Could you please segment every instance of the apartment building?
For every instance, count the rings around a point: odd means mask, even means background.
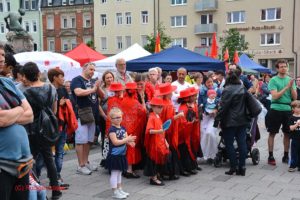
[[[42,43],[41,14],[39,9],[40,1],[41,0],[0,0],[0,40],[3,41],[7,41],[6,39],[6,35],[8,31],[8,29],[6,29],[6,24],[4,20],[5,17],[11,12],[18,12],[18,8],[23,8],[25,10],[25,14],[22,18],[22,23],[24,30],[25,30],[32,36],[33,40],[34,50],[42,50]]]
[[[43,26],[43,44],[44,42],[43,50],[48,51],[52,51],[61,53],[65,53],[73,49],[79,44],[83,42],[88,43],[89,41],[93,41],[94,30],[93,26],[94,22],[93,19],[94,15],[93,0],[42,0],[41,5],[42,16]]]
[[[125,49],[135,43],[139,43],[143,47],[147,42],[146,36],[154,32],[154,28],[156,23],[154,18],[155,4],[156,0],[98,0],[94,2],[94,20],[95,22],[94,27],[95,44],[96,50],[101,52],[103,54],[110,55],[115,54]]]
[[[231,28],[236,28],[249,44],[249,49],[245,52],[254,55],[254,60],[266,67],[274,69],[274,64],[278,58],[282,58],[287,59],[289,63],[291,76],[299,72],[296,62],[300,60],[300,42],[299,36],[295,33],[299,33],[300,2],[296,0],[263,0],[164,0],[99,0],[95,5],[95,29],[94,33],[95,37],[95,45],[97,50],[104,54],[115,54],[136,42],[143,46],[146,42],[146,35],[153,34],[156,26],[161,21],[166,28],[166,34],[172,37],[173,40],[172,45],[179,45],[185,48],[204,54],[205,51],[210,49],[212,34],[217,32],[217,41],[224,36],[225,32]],[[223,45],[218,41],[219,48]],[[142,20],[147,19],[147,22]]]

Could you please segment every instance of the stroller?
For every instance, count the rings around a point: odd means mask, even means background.
[[[260,135],[259,130],[257,124],[257,118],[253,118],[247,129],[246,141],[247,149],[247,154],[246,158],[251,158],[252,160],[253,165],[258,165],[260,160],[260,154],[259,149],[255,147],[253,149],[253,144],[259,140],[260,139]],[[228,158],[225,146],[224,138],[222,136],[222,132],[218,133],[221,137],[220,141],[218,145],[218,152],[215,157],[213,161],[214,166],[217,168],[217,167],[221,167],[223,161],[225,163]],[[238,158],[238,150],[237,143],[235,140],[234,145],[237,156]]]

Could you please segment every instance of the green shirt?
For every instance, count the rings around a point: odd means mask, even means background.
[[[291,107],[290,104],[292,101],[291,89],[289,89],[278,99],[276,99],[276,100],[272,98],[271,105],[271,109],[273,109],[279,111],[291,111]],[[278,77],[280,76],[274,76],[270,81],[268,85],[268,88],[270,91],[275,90],[278,92],[282,90],[285,86],[286,87],[291,79],[291,77],[287,76],[283,77],[285,78]],[[292,87],[293,89],[297,89],[296,88],[295,82]]]

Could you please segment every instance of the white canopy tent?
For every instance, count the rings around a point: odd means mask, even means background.
[[[124,58],[126,62],[127,61],[142,57],[147,56],[151,54],[138,44],[136,43],[134,44],[125,50],[115,55],[98,61],[94,61],[93,63],[95,63],[96,67],[96,71],[102,73],[107,70],[115,71],[115,63],[118,58]]]
[[[36,51],[32,52],[26,52],[15,54],[14,56],[17,62],[23,65],[28,62],[33,62],[37,64],[39,68],[39,70],[43,73],[47,72],[49,69],[57,67],[64,71],[65,75],[65,80],[73,80],[71,79],[80,74],[81,74],[82,70],[80,63],[68,57],[58,53],[55,53],[47,51]]]

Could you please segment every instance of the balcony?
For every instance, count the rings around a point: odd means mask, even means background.
[[[216,11],[218,7],[217,0],[201,0],[201,1],[196,3],[195,6],[196,13],[197,12],[212,11]]]
[[[211,23],[213,24],[201,24],[195,25],[195,29],[194,34],[207,34],[217,32],[217,24]]]

